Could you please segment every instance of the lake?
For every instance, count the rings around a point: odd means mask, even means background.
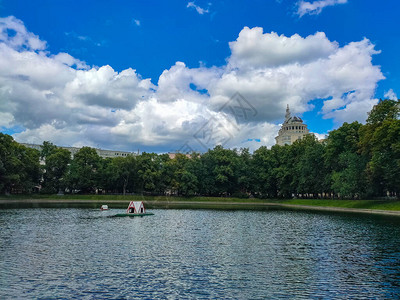
[[[0,209],[0,299],[26,298],[47,299],[247,299],[338,298],[377,299],[400,298],[400,218],[365,215],[314,213],[282,210],[250,211],[196,210],[150,210],[156,215],[136,218],[114,218],[109,216],[125,210],[117,209],[103,212],[95,209],[39,208],[35,209]]]

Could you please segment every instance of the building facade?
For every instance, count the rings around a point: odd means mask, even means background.
[[[104,158],[125,157],[131,155],[136,155],[136,153],[135,152],[131,152],[112,150],[107,150],[96,148],[95,149],[96,151],[99,156],[103,158]],[[65,149],[69,151],[70,152],[72,157],[82,148],[74,147],[60,147],[56,146],[59,148]],[[21,143],[21,145],[41,151],[42,145],[35,144]]]
[[[278,133],[278,137],[275,137],[277,145],[289,145],[293,144],[297,140],[302,139],[305,135],[310,134],[306,124],[304,124],[302,119],[296,116],[291,116],[289,105],[287,105],[284,124],[283,123],[281,128]]]

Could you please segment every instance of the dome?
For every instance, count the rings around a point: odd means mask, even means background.
[[[295,141],[301,139],[306,135],[309,134],[309,131],[306,124],[304,124],[302,119],[296,116],[292,116],[289,109],[289,105],[287,105],[286,113],[285,116],[285,120],[282,125],[281,129],[279,130],[278,135],[275,139],[276,139],[276,144],[281,145],[289,144],[290,145]]]

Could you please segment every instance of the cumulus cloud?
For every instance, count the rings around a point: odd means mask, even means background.
[[[78,69],[89,69],[89,67],[85,62],[81,61],[80,60],[73,57],[67,53],[60,53],[58,54],[53,56],[53,58],[57,61],[62,63],[70,67],[75,67]]]
[[[259,27],[251,28],[246,27],[240,32],[237,40],[229,43],[232,54],[229,60],[231,67],[240,69],[249,68],[278,67],[277,66],[296,63],[303,64],[321,58],[326,58],[335,51],[338,47],[337,43],[329,41],[322,31],[304,38],[296,34],[290,37],[279,35],[274,32],[264,34],[262,28]]]
[[[397,100],[398,98],[396,94],[393,90],[394,89],[389,89],[389,91],[387,91],[384,95],[385,98],[388,99],[393,100]]]
[[[315,1],[311,2],[302,0],[302,1],[297,2],[298,10],[297,9],[297,14],[301,17],[305,15],[306,14],[319,14],[325,7],[332,6],[339,4],[343,4],[347,3],[347,0],[325,0]]]
[[[289,104],[294,113],[302,113],[313,108],[310,102],[313,98],[324,102],[322,113],[326,118],[334,118],[339,124],[344,118],[351,119],[350,115],[346,117],[340,114],[346,114],[345,106],[354,103],[369,103],[363,106],[356,115],[358,121],[364,121],[367,111],[378,101],[373,98],[377,82],[384,78],[378,66],[374,66],[371,61],[372,56],[379,53],[367,38],[357,42],[353,42],[341,47],[335,42],[329,41],[324,33],[317,33],[304,38],[297,35],[287,37],[273,33],[263,33],[261,28],[250,29],[246,27],[240,33],[238,39],[230,44],[232,54],[228,61],[228,65],[220,79],[209,88],[212,102],[217,106],[228,100],[235,91],[239,91],[258,110],[257,119],[261,121],[276,122],[277,116],[283,115],[285,105]]]
[[[194,3],[195,2],[188,2],[187,7],[188,8],[194,8],[197,12],[198,13],[201,15],[206,14],[204,13],[209,13],[209,10],[207,9],[202,8]]]
[[[0,112],[0,128],[6,128],[10,126],[14,120],[14,118],[12,114],[10,113],[6,113]]]
[[[203,151],[218,144],[228,147],[249,147],[253,150],[263,145],[272,146],[288,103],[295,115],[314,109],[313,103],[319,102],[323,104],[320,112],[324,118],[333,118],[339,126],[344,121],[365,121],[368,112],[377,101],[374,97],[377,82],[384,78],[378,66],[372,64],[372,56],[379,53],[367,38],[341,46],[321,32],[304,37],[295,34],[289,37],[275,33],[263,33],[262,28],[243,28],[236,40],[230,43],[231,53],[225,66],[189,68],[182,62],[177,62],[160,75],[156,85],[130,68],[117,73],[110,65],[98,67],[90,66],[67,53],[50,54],[46,50],[46,43],[27,30],[21,21],[13,17],[1,18],[0,63],[0,128],[22,127],[23,131],[14,135],[18,141],[38,143],[48,140],[60,145],[97,147],[135,151],[139,148],[158,151],[167,151],[189,149]]]
[[[65,87],[65,91],[70,98],[74,100],[73,104],[80,103],[88,105],[94,105],[109,108],[122,108],[126,109],[134,107],[137,102],[148,96],[152,85],[149,79],[142,80],[133,69],[126,69],[119,73],[113,70],[109,65],[98,68],[93,68],[89,70],[76,70],[74,79],[68,82]]]
[[[208,92],[207,88],[214,82],[220,79],[223,72],[220,68],[209,68],[203,67],[190,69],[182,62],[176,62],[176,64],[169,69],[163,71],[159,78],[158,83],[157,95],[159,100],[164,101],[174,101],[177,99],[184,99],[188,101],[200,102],[204,103],[208,97]]]
[[[30,32],[28,32],[22,21],[12,16],[4,18],[0,18],[0,41],[5,43],[11,48],[19,50],[25,49],[34,51],[39,50],[44,50],[46,47],[46,42],[40,40],[38,36]]]

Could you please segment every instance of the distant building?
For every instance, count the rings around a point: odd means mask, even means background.
[[[287,107],[285,116],[285,120],[280,130],[277,137],[275,137],[277,145],[291,145],[295,141],[303,138],[305,135],[310,134],[306,124],[304,124],[302,119],[296,116],[291,116],[289,108],[289,104]]]
[[[177,155],[178,154],[180,154],[186,156],[187,158],[191,158],[191,154],[185,153],[187,154],[183,153],[179,153],[180,152],[173,153],[169,152],[168,155],[170,159],[175,159]]]
[[[136,153],[135,152],[131,152],[112,150],[107,150],[95,148],[96,151],[99,156],[103,158],[125,157],[132,155],[136,155]],[[69,151],[70,152],[72,157],[82,148],[74,147],[60,147],[56,146],[59,148],[65,149]],[[35,144],[21,143],[21,145],[41,151],[42,145]]]

